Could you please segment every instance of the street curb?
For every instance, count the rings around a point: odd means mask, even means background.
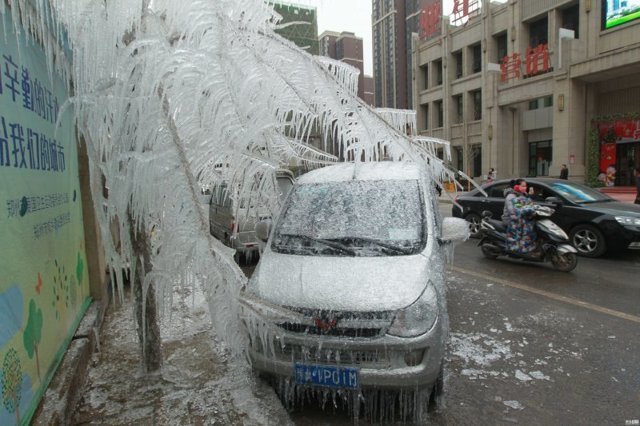
[[[101,302],[92,302],[77,329],[65,353],[64,357],[42,399],[31,421],[31,425],[64,425],[71,424],[76,405],[81,395],[88,372],[91,356],[98,345],[97,336],[102,325],[105,310]]]

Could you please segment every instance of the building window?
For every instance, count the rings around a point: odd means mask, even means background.
[[[454,124],[458,124],[462,123],[464,118],[463,111],[463,99],[462,95],[455,95],[457,96],[453,96],[453,102],[455,109],[454,114],[455,120]]]
[[[482,150],[480,144],[475,144],[470,147],[469,151],[471,158],[469,162],[471,167],[471,177],[477,177],[482,175]]]
[[[420,86],[422,90],[425,90],[429,88],[429,78],[428,66],[424,65],[420,66],[422,82],[422,85]]]
[[[455,66],[455,78],[457,79],[462,77],[463,75],[463,56],[461,51],[457,52],[454,52],[453,55]]]
[[[455,147],[454,150],[455,150],[455,154],[456,166],[457,170],[465,172],[464,171],[464,164],[463,159],[464,161],[463,154],[463,148],[461,147]]]
[[[539,98],[532,100],[528,101],[528,110],[534,110],[540,108],[541,106],[546,108],[547,107],[552,107],[553,105],[553,96],[551,95],[543,98]]]
[[[552,143],[549,139],[548,141],[533,142],[529,144],[529,176],[533,177],[538,176],[549,176],[549,166],[552,161]]]
[[[470,92],[472,100],[473,108],[473,120],[481,120],[482,118],[482,97],[481,90],[478,90]]]
[[[436,111],[436,120],[435,127],[439,128],[444,126],[443,115],[443,102],[444,101],[440,100],[439,101],[435,101],[434,104]]]
[[[472,57],[472,73],[477,73],[481,71],[482,65],[481,45],[479,44],[478,44],[471,47]]]
[[[531,48],[535,48],[540,44],[548,44],[548,18],[545,16],[544,18],[540,19],[529,24],[529,44]]]
[[[568,29],[574,31],[574,36],[576,39],[579,38],[579,4],[575,4],[575,5],[565,9],[562,12],[562,28]]]
[[[422,119],[423,126],[422,129],[424,130],[428,130],[429,128],[429,105],[427,104],[422,104],[420,107]]]
[[[497,50],[497,54],[496,63],[502,63],[504,57],[508,55],[508,51],[507,34],[505,31],[504,33],[497,35],[495,38]]]
[[[437,86],[442,85],[443,81],[443,77],[442,60],[437,60],[433,62],[434,66],[434,70],[436,79],[435,80],[435,85]]]

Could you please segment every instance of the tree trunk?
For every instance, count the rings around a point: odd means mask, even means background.
[[[155,294],[154,283],[150,283],[145,294],[143,289],[144,275],[152,271],[151,256],[151,247],[149,237],[143,220],[140,230],[136,230],[134,219],[129,211],[128,217],[133,256],[132,262],[136,263],[135,274],[132,278],[132,284],[134,293],[135,313],[139,340],[142,354],[143,364],[146,372],[158,371],[162,365],[161,340]]]

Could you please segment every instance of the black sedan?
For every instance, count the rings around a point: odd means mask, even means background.
[[[551,219],[569,234],[571,242],[581,255],[589,257],[599,257],[608,250],[640,249],[640,205],[619,202],[593,188],[571,181],[549,178],[526,178],[532,199],[535,202],[555,208],[555,212]],[[457,197],[456,201],[462,206],[462,210],[454,204],[452,212],[454,217],[460,217],[469,221],[472,234],[478,234],[482,211],[490,210],[496,220],[501,218],[504,205],[504,191],[510,184],[510,180],[500,180],[482,187],[488,196],[485,196],[477,189]]]

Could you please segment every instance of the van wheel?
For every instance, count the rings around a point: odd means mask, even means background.
[[[593,258],[601,256],[606,250],[606,243],[603,234],[596,228],[590,225],[576,225],[571,231],[570,236],[570,240],[572,244],[576,249],[580,255]]]
[[[429,400],[428,412],[434,412],[439,409],[444,407],[444,366],[441,366],[440,372],[431,392]]]
[[[414,402],[414,421],[419,424],[423,424],[427,422],[429,413],[433,413],[444,406],[444,368],[442,365],[437,380],[431,388],[427,387],[421,388],[415,391]]]
[[[427,423],[428,415],[430,408],[432,389],[428,388],[421,388],[415,391],[414,400],[414,417],[413,421],[418,424],[423,424]]]

